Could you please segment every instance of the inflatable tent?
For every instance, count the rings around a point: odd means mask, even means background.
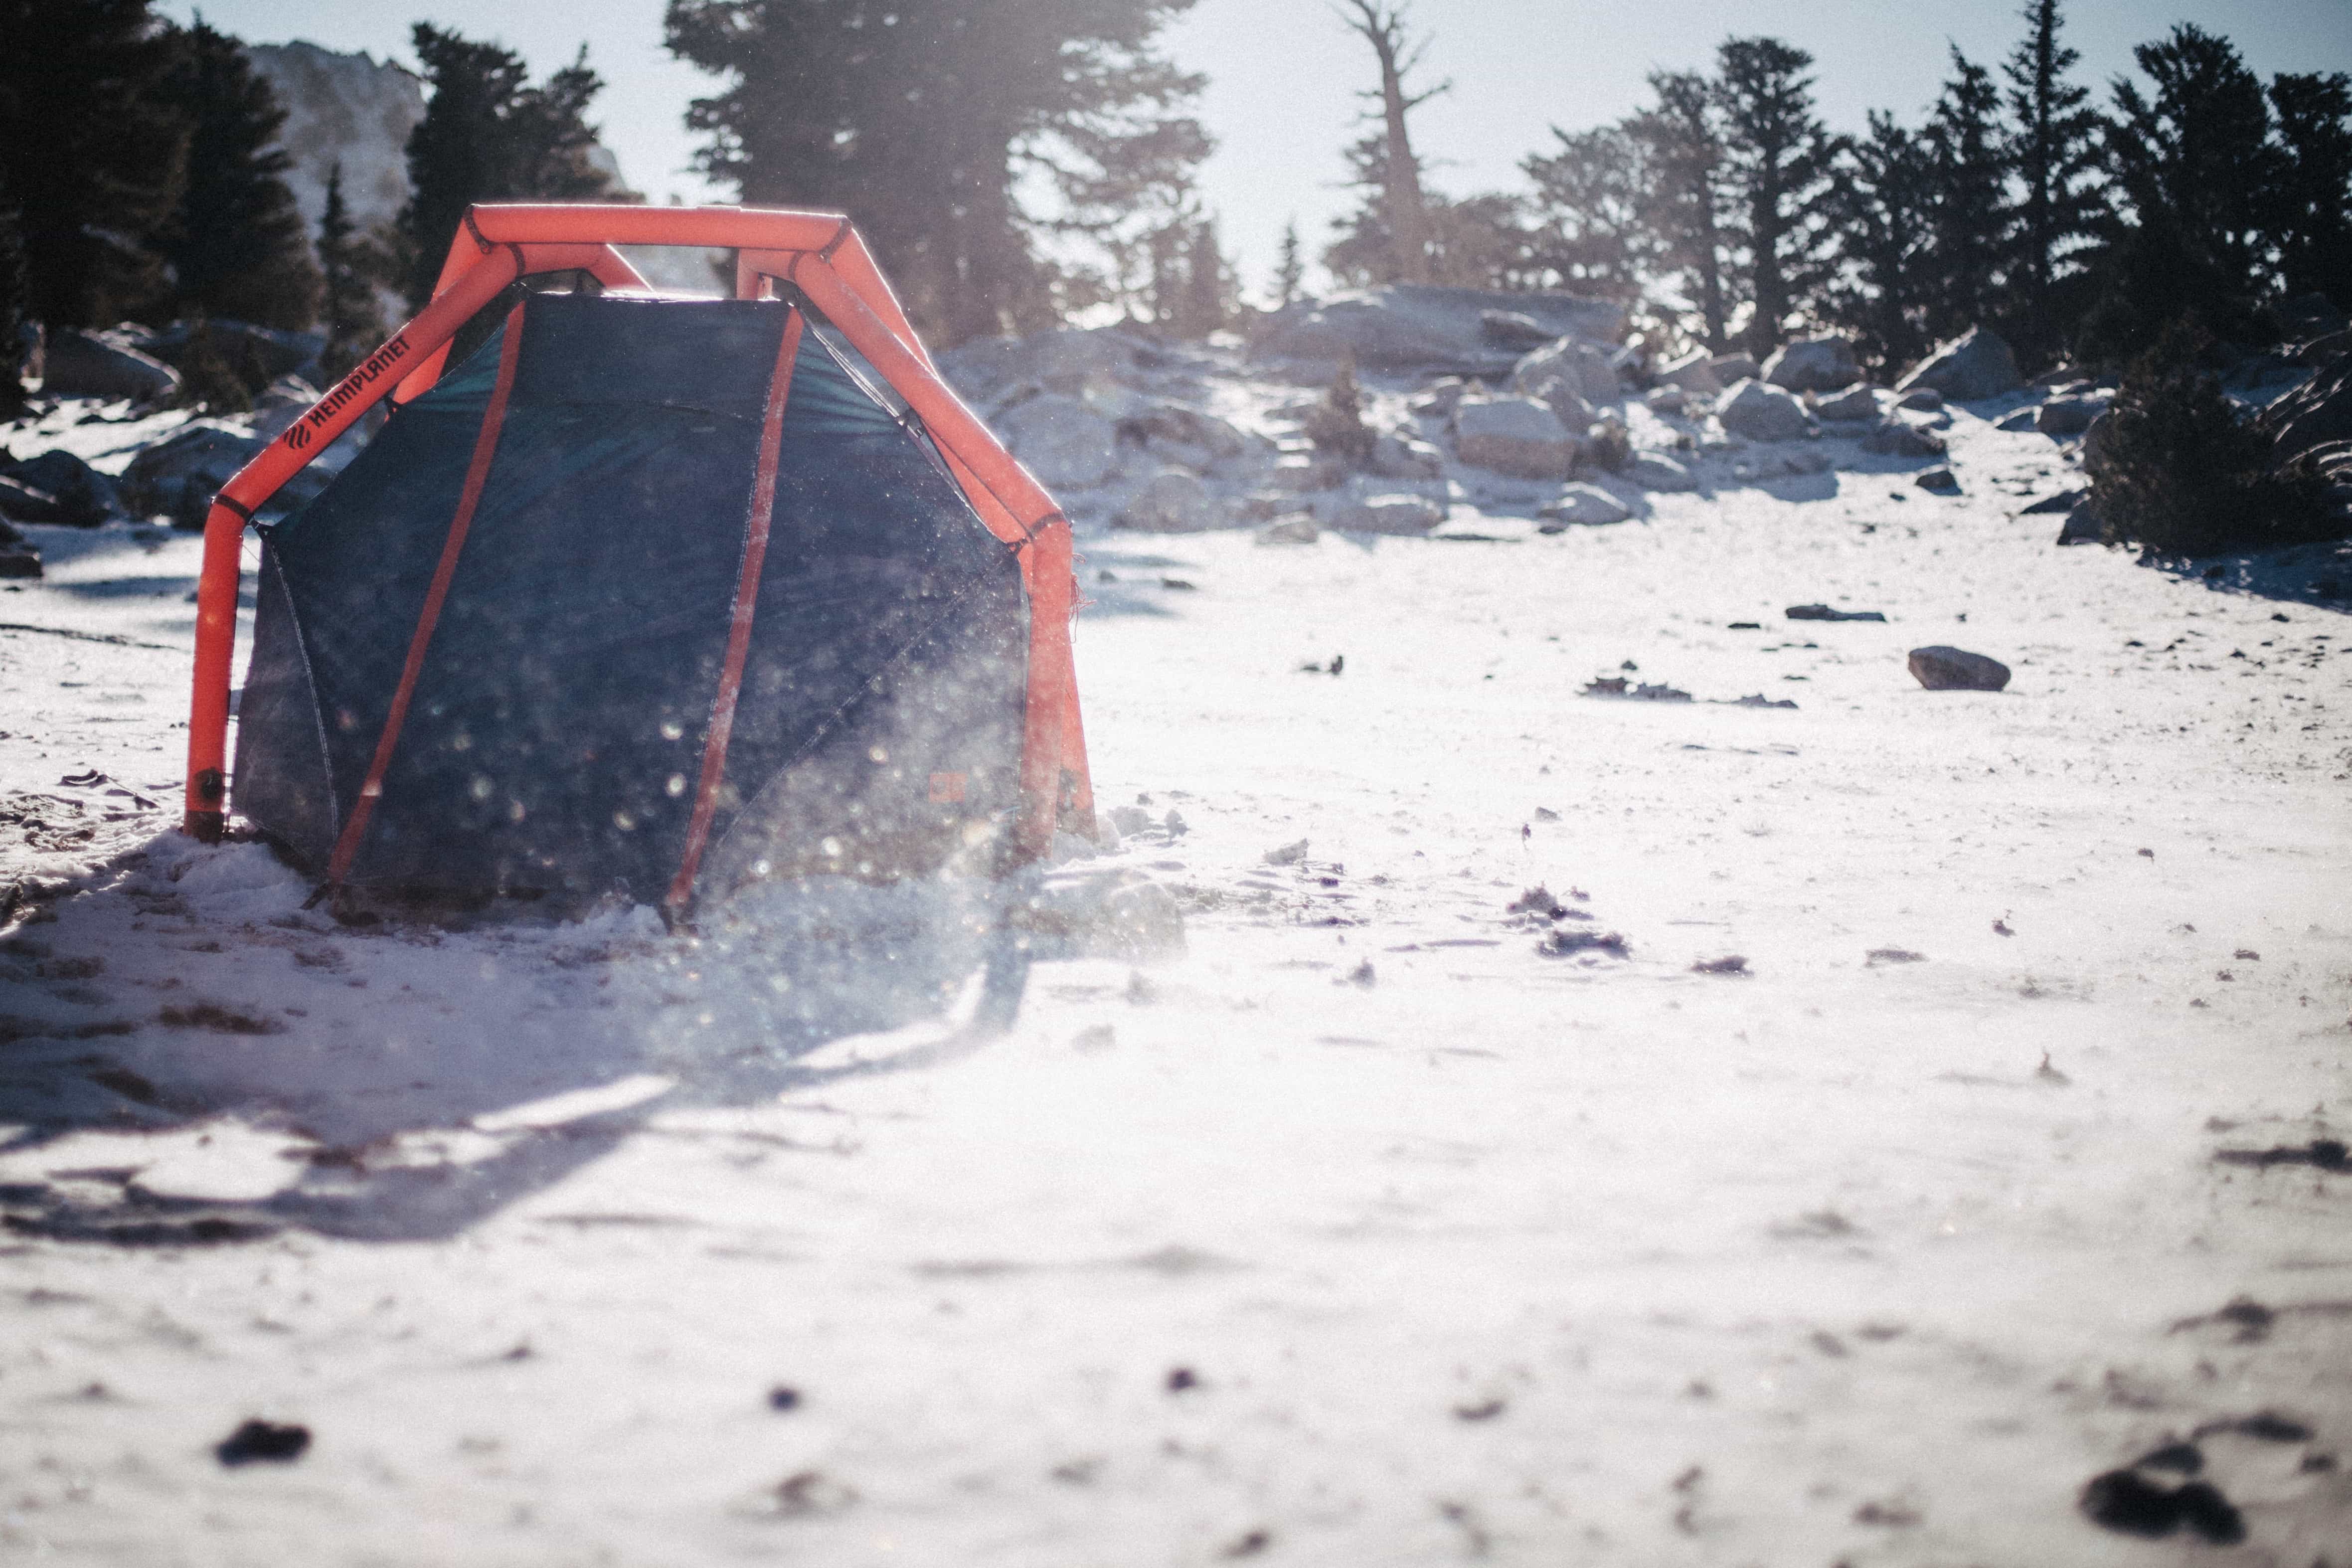
[[[1045,493],[948,389],[845,217],[782,211],[516,205],[474,208],[457,237],[433,300],[224,488],[208,516],[200,591],[185,827],[217,837],[230,806],[333,888],[375,887],[446,895],[618,893],[677,912],[750,881],[831,872],[879,881],[953,868],[998,872],[1039,857],[1060,827],[1092,833],[1091,799],[1068,636],[1074,596],[1068,524]],[[614,245],[730,247],[739,254],[735,299],[667,298],[649,292]],[[378,436],[312,501],[265,526],[255,516],[302,465],[387,396],[394,411]],[[255,632],[231,771],[226,749],[240,556],[248,526],[261,533]],[[509,288],[551,272],[594,279],[569,294]],[[453,368],[450,342],[478,316],[488,339]]]

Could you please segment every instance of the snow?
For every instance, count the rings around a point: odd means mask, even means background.
[[[1954,412],[1948,500],[1845,440],[1685,453],[1700,489],[1643,495],[1631,521],[1551,534],[1468,485],[1433,539],[1088,533],[1077,647],[1097,789],[1133,831],[1073,868],[1146,873],[1187,910],[1183,953],[1039,963],[1011,1031],[986,1036],[978,985],[934,984],[916,956],[831,977],[777,933],[908,929],[906,900],[784,902],[673,937],[646,909],[340,926],[264,847],[175,835],[197,540],[156,529],[31,529],[49,573],[0,600],[0,1545],[43,1562],[957,1562],[2147,1563],[2199,1549],[2101,1531],[2074,1504],[2089,1479],[2190,1436],[2251,1534],[2228,1561],[2305,1567],[2352,1538],[2352,1265],[2341,1171],[2213,1159],[2344,1136],[2352,1006],[2352,745],[2343,609],[2051,543],[2061,519],[2011,513],[2078,480],[2063,447],[1991,427],[2008,403]],[[2015,671],[2005,692],[1924,692],[1904,658],[1931,642],[1990,654]],[[224,1468],[211,1448],[249,1416],[309,1427],[299,1460]],[[1538,951],[1554,930],[1622,934],[1630,956]],[[1596,701],[1577,693],[1618,674],[1696,701]],[[2211,1426],[2269,1410],[2314,1434],[2281,1442]],[[47,433],[127,461],[123,426]],[[1811,603],[1885,614],[1885,623],[1785,620]],[[1297,388],[1227,388],[1236,419]],[[1834,469],[1791,472],[1783,451],[1834,452]],[[1507,908],[1540,884],[1564,912]]]

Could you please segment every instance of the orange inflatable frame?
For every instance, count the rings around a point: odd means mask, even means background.
[[[1076,602],[1070,526],[1050,496],[946,385],[848,218],[837,214],[757,208],[520,204],[475,206],[455,237],[429,305],[357,366],[222,488],[208,512],[199,586],[184,831],[207,841],[222,836],[226,803],[226,737],[243,531],[275,492],[381,400],[413,401],[439,379],[455,333],[509,284],[528,274],[583,270],[611,289],[645,289],[646,282],[613,247],[624,245],[735,248],[737,298],[761,298],[774,279],[796,288],[874,366],[921,421],[982,523],[1017,552],[1031,614],[1018,843],[1030,857],[1045,854],[1058,826],[1093,836],[1092,800],[1069,632]]]

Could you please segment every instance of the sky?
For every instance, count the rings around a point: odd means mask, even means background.
[[[1552,126],[1578,130],[1613,120],[1641,105],[1651,70],[1705,68],[1717,43],[1733,34],[1779,36],[1814,55],[1821,110],[1832,128],[1859,130],[1873,107],[1913,120],[1935,96],[1953,44],[1981,63],[1998,65],[2022,26],[2011,0],[1643,0],[1640,5],[1571,4],[1564,0],[1410,0],[1409,18],[1429,42],[1420,82],[1453,86],[1415,112],[1411,128],[1434,187],[1452,195],[1519,187],[1518,162],[1550,144]],[[1177,63],[1208,77],[1199,112],[1219,146],[1202,174],[1202,194],[1248,286],[1264,289],[1286,224],[1296,219],[1310,253],[1350,201],[1340,149],[1357,135],[1358,89],[1374,82],[1371,53],[1323,0],[1200,0],[1162,37]],[[540,75],[568,62],[583,43],[608,85],[593,114],[630,184],[656,199],[726,200],[689,171],[695,142],[681,122],[686,104],[713,82],[661,47],[662,0],[488,0],[404,6],[378,0],[207,0],[201,8],[212,25],[252,42],[308,41],[410,62],[408,24],[424,19],[518,49]],[[2099,88],[2131,66],[2130,48],[2186,20],[2232,38],[2256,72],[2352,70],[2352,4],[2345,0],[2075,0],[2066,6],[2068,40],[2084,55],[2077,77]],[[184,20],[194,6],[173,0],[158,8]]]

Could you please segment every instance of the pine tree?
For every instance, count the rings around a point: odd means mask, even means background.
[[[2000,121],[2000,95],[1988,70],[1971,62],[1954,46],[1949,49],[1952,70],[1932,110],[1923,136],[1928,157],[1932,243],[1929,258],[1933,277],[1925,294],[1928,331],[1937,338],[1953,337],[1973,326],[1990,323],[2001,300],[2000,268],[2011,248],[2007,161]]]
[[[2313,292],[2325,293],[2338,309],[2352,312],[2352,79],[2343,73],[2276,75],[2269,89],[2283,160],[2278,180],[2271,193],[2265,226],[2269,244],[2276,249],[2282,291],[2291,296]]]
[[[1833,204],[1843,275],[1829,295],[1829,317],[1854,336],[1860,359],[1887,379],[1920,356],[1927,345],[1925,326],[1935,218],[1932,156],[1923,139],[1884,111],[1870,111],[1868,135],[1848,146],[1833,174]]]
[[[0,184],[0,422],[14,419],[23,411],[25,402],[22,376],[26,367],[26,335],[30,326],[28,283],[19,215],[4,183]]]
[[[320,284],[293,197],[283,177],[292,160],[274,144],[286,115],[267,81],[254,71],[238,41],[208,26],[199,16],[191,26],[167,34],[172,58],[156,94],[190,125],[184,176],[174,210],[158,236],[161,251],[174,271],[173,314],[231,317],[284,330],[306,330],[316,317]]]
[[[1274,283],[1277,307],[1289,305],[1299,297],[1304,280],[1304,268],[1296,217],[1286,223],[1280,243]]]
[[[104,326],[157,302],[165,287],[162,261],[146,239],[170,214],[177,195],[188,129],[153,90],[170,58],[169,47],[145,0],[0,0],[0,180],[13,194],[20,219],[33,316],[56,327]]]
[[[2081,329],[2080,351],[2092,358],[2124,360],[2152,345],[2167,324],[2189,316],[2214,336],[2248,342],[2264,333],[2253,309],[2262,267],[2266,195],[2279,184],[2281,155],[2270,140],[2269,106],[2261,85],[2227,40],[2182,24],[2163,40],[2136,47],[2135,58],[2154,85],[2152,96],[2126,79],[2114,83],[2112,96],[2117,113],[2104,140],[2126,211],[2109,218],[2098,265],[2100,297]]]
[[[722,89],[690,105],[688,125],[708,136],[696,165],[746,202],[845,210],[856,221],[923,331],[944,342],[1048,323],[1076,272],[1055,266],[1043,253],[1046,239],[1084,241],[1110,258],[1112,292],[1144,287],[1145,236],[1183,210],[1179,192],[1210,142],[1184,109],[1202,85],[1155,52],[1157,32],[1192,0],[1044,0],[975,7],[961,0],[898,0],[887,8],[857,0],[669,0],[664,26],[671,53],[724,79]],[[1034,213],[1022,196],[1043,186],[1053,198]]]
[[[330,378],[340,377],[379,342],[385,333],[376,300],[373,268],[366,242],[357,235],[342,195],[341,162],[331,165],[315,245],[323,284],[322,323],[328,340],[320,355],[323,372]]]
[[[2012,303],[2007,320],[2014,344],[2030,362],[2049,359],[2062,347],[2062,323],[2070,313],[2061,297],[2066,278],[2080,275],[2077,256],[2093,235],[2104,204],[2096,184],[2103,120],[2089,104],[2090,89],[2066,79],[2080,58],[2077,51],[2060,43],[2063,20],[2060,0],[2030,0],[2023,12],[2029,29],[2005,63],[2011,130],[2007,159],[2021,189],[2005,277]]]
[[[479,202],[520,199],[593,200],[614,195],[611,176],[590,160],[595,133],[583,118],[603,83],[585,63],[585,52],[539,87],[530,86],[526,63],[514,52],[420,22],[412,30],[413,44],[432,89],[425,117],[411,133],[405,151],[413,195],[396,219],[407,299],[416,310],[429,301],[447,249],[468,207]]]
[[[1599,296],[1629,301],[1637,297],[1660,247],[1647,218],[1655,202],[1656,172],[1650,167],[1644,141],[1622,124],[1573,132],[1553,127],[1557,151],[1529,155],[1520,165],[1532,183],[1533,256],[1560,285]]]
[[[1829,270],[1824,255],[1828,174],[1838,144],[1826,132],[1813,109],[1810,55],[1776,38],[1752,37],[1729,39],[1718,47],[1718,79],[1715,86],[1742,237],[1746,243],[1748,288],[1754,307],[1743,345],[1759,359],[1783,341],[1788,318],[1826,281]]]
[[[1417,68],[1429,44],[1426,35],[1416,41],[1409,33],[1404,0],[1348,0],[1341,18],[1373,47],[1379,68],[1380,86],[1361,95],[1377,103],[1379,157],[1362,163],[1380,176],[1376,197],[1393,253],[1391,279],[1410,283],[1431,282],[1431,226],[1418,159],[1412,150],[1407,122],[1410,110],[1450,88],[1444,82],[1414,93],[1406,88],[1403,79]]]
[[[1184,253],[1184,286],[1174,322],[1180,336],[1196,341],[1225,328],[1232,320],[1231,270],[1222,252],[1213,217],[1194,225],[1187,236]]]
[[[1727,221],[1732,196],[1728,162],[1716,96],[1706,78],[1696,73],[1658,72],[1647,79],[1657,103],[1623,122],[1653,173],[1644,216],[1660,263],[1676,274],[1700,320],[1701,337],[1713,353],[1728,350],[1728,317],[1741,300],[1730,255],[1738,235]]]

